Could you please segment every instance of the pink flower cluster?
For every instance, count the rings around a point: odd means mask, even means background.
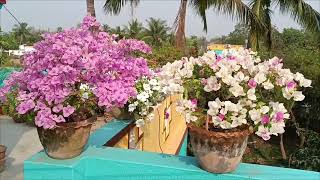
[[[135,85],[135,81],[141,77],[150,75],[150,71],[144,58],[132,56],[134,52],[151,53],[151,48],[142,41],[130,39],[116,42],[113,36],[105,32],[100,31],[101,27],[94,17],[86,16],[79,28],[73,28],[62,32],[44,35],[42,40],[34,45],[35,51],[25,55],[23,61],[23,71],[14,73],[6,82],[6,84],[0,91],[0,97],[3,101],[6,95],[13,87],[18,88],[19,92],[18,99],[20,103],[17,108],[18,114],[24,114],[32,111],[36,112],[35,122],[37,126],[45,128],[54,128],[57,122],[67,122],[66,118],[73,114],[76,110],[68,100],[68,98],[78,91],[80,84],[85,84],[89,86],[96,98],[96,104],[109,109],[115,106],[122,107],[130,98],[136,95]]]

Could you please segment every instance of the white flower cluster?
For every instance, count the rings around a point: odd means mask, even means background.
[[[87,100],[92,92],[92,89],[88,86],[90,85],[84,84],[80,84],[79,91],[80,89],[80,94],[83,101]]]
[[[172,63],[168,63],[162,67],[160,71],[157,75],[159,78],[159,82],[162,88],[162,92],[167,95],[179,93],[183,93],[184,89],[183,85],[182,87],[184,77],[185,78],[190,78],[192,75],[194,65],[198,63],[197,59],[191,57],[190,59],[183,58],[182,60],[175,61]]]
[[[137,81],[136,84],[137,93],[138,93],[135,99],[129,101],[128,108],[129,113],[133,113],[136,120],[136,127],[140,127],[144,126],[146,120],[150,121],[154,119],[154,114],[152,113],[153,109],[161,99],[162,97],[160,92],[161,88],[160,84],[156,78],[152,78],[144,77],[143,78]]]
[[[288,110],[284,107],[291,108],[294,101],[302,101],[305,97],[300,90],[304,87],[311,87],[311,80],[307,79],[300,73],[293,73],[288,69],[283,68],[283,64],[281,59],[275,57],[266,61],[261,61],[257,54],[251,51],[242,49],[238,50],[232,50],[228,49],[223,51],[221,56],[212,53],[204,54],[203,57],[184,59],[165,65],[160,73],[161,83],[166,86],[165,92],[168,93],[180,92],[188,87],[183,87],[184,82],[197,78],[203,84],[203,92],[216,94],[216,98],[208,100],[208,113],[212,118],[212,123],[217,127],[225,129],[234,128],[243,124],[248,124],[247,120],[251,119],[254,125],[258,126],[256,134],[266,140],[270,138],[270,135],[276,135],[284,132],[284,120],[289,118]],[[192,114],[193,110],[190,106],[190,102],[186,100],[184,105],[180,103],[179,110],[183,110],[189,117],[188,122],[197,119]],[[209,68],[211,73],[205,73],[199,76],[199,67],[204,69]],[[194,70],[197,65],[197,71]],[[188,92],[187,88],[184,92]],[[286,104],[280,103],[285,102]]]
[[[197,106],[197,102],[193,100],[188,100],[182,99],[177,102],[177,106],[176,108],[177,112],[178,112],[184,115],[185,117],[186,122],[188,123],[196,121],[198,118],[195,116],[191,114],[196,110]]]
[[[219,98],[215,98],[217,99],[214,101],[209,101],[208,103],[209,109],[207,113],[209,115],[212,117],[212,121],[215,126],[218,126],[224,129],[227,129],[234,128],[243,124],[246,124],[247,122],[246,118],[247,114],[247,109],[243,107],[240,101],[236,104],[232,103],[231,101],[227,101],[221,102]]]

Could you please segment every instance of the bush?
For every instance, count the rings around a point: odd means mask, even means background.
[[[153,68],[162,66],[169,62],[172,62],[178,59],[180,59],[184,56],[182,52],[171,45],[165,45],[158,47],[154,47],[151,54],[145,56],[148,60],[148,64]]]
[[[289,165],[291,167],[301,169],[316,171],[320,172],[320,150],[319,152],[320,146],[320,136],[317,132],[311,131],[310,130],[307,134],[307,138],[306,143],[304,148],[299,149],[290,156]]]

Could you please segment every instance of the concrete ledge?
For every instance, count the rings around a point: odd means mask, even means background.
[[[108,147],[103,146],[132,122],[130,121],[123,121],[113,120],[91,134],[86,150],[79,156],[75,158],[66,160],[56,160],[50,158],[42,151],[32,156],[24,162],[24,180],[79,180],[121,179],[139,180],[143,179],[154,180],[166,180],[181,179],[185,180],[216,179],[224,179],[229,180],[248,179],[261,180],[266,179],[270,180],[275,179],[285,179],[292,180],[296,179],[311,180],[316,180],[320,179],[320,173],[316,172],[276,167],[242,163],[235,172],[226,174],[214,174],[206,172],[200,168],[195,158],[186,156],[187,137],[184,140],[180,152],[178,156],[154,153]]]
[[[308,171],[259,165],[249,164],[242,163],[235,172],[226,174],[212,174],[200,169],[194,157],[168,155],[130,150],[118,149],[117,148],[105,147],[98,148],[94,147],[89,147],[82,155],[76,158],[67,160],[57,160],[49,158],[44,152],[37,153],[29,159],[25,161],[24,168],[24,172],[25,180],[38,180],[42,179],[51,180],[61,179],[68,180],[110,179],[146,179],[150,180],[154,179],[158,180],[171,179],[188,179],[192,180],[201,179],[225,179],[229,180],[238,179],[253,179],[257,180],[268,179],[283,179],[294,180],[292,179],[316,180],[320,178],[319,172]]]

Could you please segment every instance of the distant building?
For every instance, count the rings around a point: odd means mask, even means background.
[[[242,48],[244,47],[242,45],[238,45],[222,44],[218,44],[212,43],[207,45],[207,50],[209,51],[213,51],[211,50],[216,51],[221,51],[227,48],[237,49]]]
[[[20,45],[18,50],[9,50],[7,51],[10,57],[11,56],[12,56],[16,58],[20,58],[23,55],[28,52],[34,51],[35,49],[34,50],[33,46]]]

